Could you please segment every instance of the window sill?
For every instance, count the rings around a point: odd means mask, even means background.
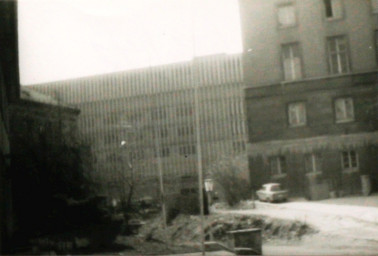
[[[285,77],[282,81],[282,83],[289,83],[294,82],[301,81],[305,79],[304,77],[297,77],[299,78],[291,79],[285,79]]]
[[[292,24],[294,25],[278,25],[278,29],[283,29],[281,30],[293,28],[297,27],[297,24]]]
[[[337,72],[333,72],[329,71],[330,76],[336,76],[334,77],[345,75],[351,75],[352,73],[352,71],[350,70],[345,70],[347,71]]]
[[[306,173],[306,176],[318,176],[322,175],[322,172],[316,171],[318,172],[310,172]]]
[[[351,120],[336,120],[336,124],[350,123],[356,121],[353,119],[349,119]]]
[[[283,178],[284,178],[288,175],[286,174],[276,174],[272,175],[272,178],[276,179]]]
[[[289,125],[290,128],[303,127],[307,126],[305,125],[307,124],[298,124],[296,125]]]
[[[339,21],[344,19],[344,17],[328,17],[330,18],[326,17],[326,19],[325,17],[326,21],[332,22],[335,21]]]
[[[350,169],[345,169],[341,172],[344,174],[350,174],[359,172],[358,168],[352,168]]]

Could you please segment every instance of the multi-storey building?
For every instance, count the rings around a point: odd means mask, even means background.
[[[369,187],[368,176],[373,181],[373,187],[378,188],[377,152],[378,137],[377,126],[378,78],[377,74],[378,38],[378,1],[360,0],[240,0],[243,44],[243,66],[246,84],[246,109],[249,134],[247,149],[251,181],[254,187],[268,181],[279,181],[288,187],[293,194],[306,194],[313,199],[328,197],[329,191],[344,194],[357,193]]]
[[[123,173],[127,172],[136,179],[142,179],[147,186],[141,192],[151,192],[157,182],[148,183],[148,180],[157,181],[159,156],[165,181],[173,187],[178,186],[177,177],[197,175],[197,152],[195,113],[195,86],[198,90],[202,160],[205,171],[208,165],[221,157],[242,154],[245,149],[246,134],[244,118],[243,95],[243,76],[240,55],[217,55],[197,58],[192,61],[129,71],[34,85],[30,88],[55,96],[61,103],[71,105],[80,108],[79,129],[89,139],[96,157],[96,176],[111,187],[115,187],[114,181],[118,181]]]
[[[13,219],[12,202],[10,165],[11,163],[11,149],[9,141],[9,134],[10,130],[9,121],[11,117],[9,114],[9,105],[18,99],[19,95],[19,80],[17,30],[17,6],[16,1],[0,1],[0,88],[0,172],[0,253],[3,254],[9,253],[10,247],[10,240],[12,236],[14,223]]]

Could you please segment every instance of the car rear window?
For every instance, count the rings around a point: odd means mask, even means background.
[[[281,189],[280,190],[280,185],[272,185],[271,187],[271,191],[280,191]]]

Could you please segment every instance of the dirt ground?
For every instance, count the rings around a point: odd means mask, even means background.
[[[218,205],[212,208],[212,213],[206,217],[205,230],[207,235],[218,241],[225,242],[225,231],[243,228],[258,227],[262,228],[263,242],[263,255],[378,255],[378,194],[367,197],[350,197],[330,199],[314,202],[299,200],[278,204],[273,204],[256,202],[253,210],[253,202],[247,201],[232,209]],[[140,231],[137,237],[120,237],[120,242],[134,246],[133,251],[124,251],[118,255],[195,255],[199,251],[200,229],[198,216],[184,216],[180,215],[172,223],[165,233],[159,218],[149,221]],[[164,244],[166,240],[170,241],[169,245]]]

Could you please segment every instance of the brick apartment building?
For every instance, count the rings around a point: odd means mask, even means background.
[[[251,185],[255,188],[268,181],[279,181],[290,190],[291,194],[306,195],[313,199],[324,198],[334,194],[338,195],[361,193],[362,188],[367,189],[369,176],[375,190],[378,189],[377,149],[378,141],[377,121],[378,85],[378,0],[270,0],[240,0],[243,44],[243,66],[246,85],[245,100],[248,130],[248,140],[247,151],[249,163]]]

